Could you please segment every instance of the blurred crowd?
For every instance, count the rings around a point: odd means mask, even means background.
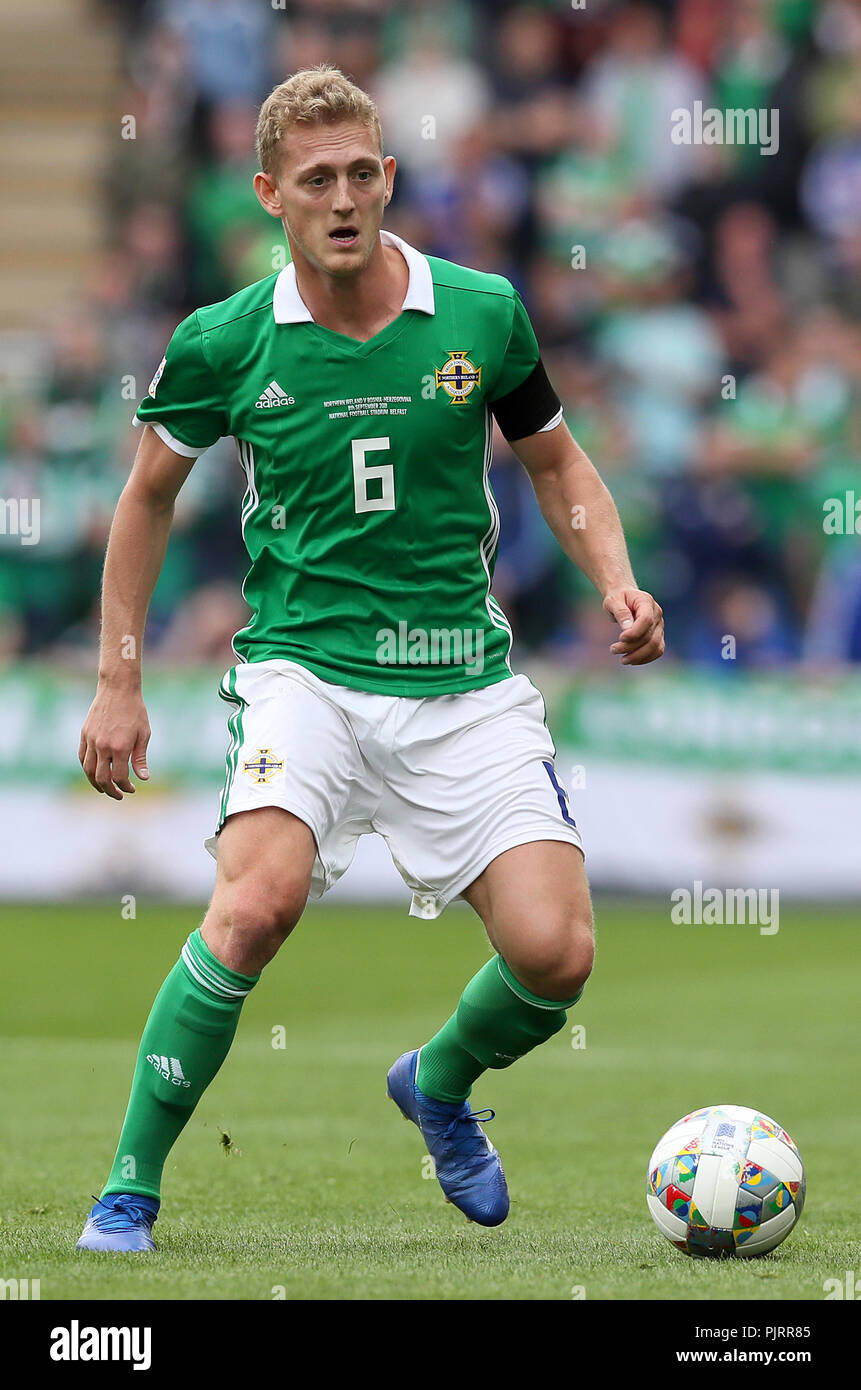
[[[0,496],[41,498],[41,539],[29,548],[0,535],[0,656],[39,654],[92,660],[100,572],[110,519],[136,443],[129,421],[180,317],[278,269],[282,229],[259,208],[251,187],[256,109],[273,84],[302,66],[333,61],[374,96],[399,174],[385,224],[423,251],[508,276],[522,293],[571,431],[601,472],[619,505],[639,585],[656,593],[665,610],[671,657],[703,667],[765,669],[801,661],[820,668],[861,661],[861,506],[855,534],[851,499],[861,500],[857,395],[861,364],[861,4],[851,0],[669,0],[665,3],[472,0],[271,0],[117,0],[93,11],[93,22],[123,24],[124,73],[104,188],[105,248],[93,278],[54,325],[41,389],[9,404],[0,422]],[[150,613],[147,654],[181,663],[229,659],[229,636],[247,621],[238,581],[246,569],[238,522],[242,477],[232,440],[223,440],[195,466],[178,500],[175,529]],[[520,652],[583,667],[601,667],[613,634],[587,581],[565,561],[539,513],[526,475],[498,436],[491,479],[503,518],[495,590],[512,619]],[[675,143],[673,112],[708,108],[777,111],[777,149],[766,154],[753,144]],[[826,499],[846,499],[843,535],[823,526]]]

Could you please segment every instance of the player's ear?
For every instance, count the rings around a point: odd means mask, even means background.
[[[263,208],[272,216],[280,219],[283,215],[280,194],[271,176],[260,170],[254,177],[253,184],[255,193]]]
[[[384,158],[382,162],[386,181],[386,193],[384,197],[384,206],[388,205],[392,198],[394,178],[396,169],[396,161],[394,157],[389,155]]]

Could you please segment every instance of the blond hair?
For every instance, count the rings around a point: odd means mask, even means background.
[[[275,173],[282,140],[290,125],[327,125],[343,120],[358,120],[374,132],[382,156],[382,132],[377,108],[371,98],[332,64],[322,63],[311,68],[300,70],[274,88],[261,107],[256,127],[256,150],[261,169],[271,176]]]

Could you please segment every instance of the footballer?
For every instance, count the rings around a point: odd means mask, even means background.
[[[381,228],[396,171],[372,100],[333,65],[299,71],[272,91],[258,114],[256,196],[283,228],[292,258],[283,270],[180,322],[134,420],[143,430],[132,471],[117,505],[105,559],[98,687],[81,734],[79,760],[93,788],[118,801],[145,778],[149,726],[142,694],[140,656],[147,609],[163,561],[177,495],[196,460],[222,436],[234,435],[247,482],[240,522],[251,565],[242,588],[251,613],[218,691],[229,709],[226,775],[209,850],[217,860],[212,902],[159,991],[145,1025],[115,1160],[77,1246],[87,1250],[151,1251],[165,1159],[229,1052],[244,1001],[303,913],[346,872],[362,834],[380,833],[412,895],[411,914],[432,919],[463,897],[481,918],[493,951],[434,1036],[398,1057],[387,1074],[388,1096],[420,1130],[445,1196],[471,1220],[489,1227],[505,1221],[510,1203],[502,1164],[468,1099],[484,1071],[508,1067],[559,1032],[582,992],[594,961],[592,915],[580,837],[557,772],[541,694],[509,661],[511,628],[491,589],[500,520],[489,484],[493,419],[529,473],[544,516],[565,553],[592,581],[619,633],[611,648],[625,666],[652,662],[665,650],[661,608],[634,581],[616,508],[594,468],[570,436],[521,298],[507,279],[426,255]]]

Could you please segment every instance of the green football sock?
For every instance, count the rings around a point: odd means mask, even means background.
[[[225,967],[206,945],[198,928],[188,939],[177,962],[158,993],[143,1032],[129,1101],[113,1166],[102,1194],[126,1191],[159,1198],[162,1171],[169,1152],[203,1094],[225,1060],[235,1034],[242,1003],[260,976],[246,976]]]
[[[515,977],[502,957],[498,955],[486,963],[466,986],[455,1013],[421,1050],[417,1080],[418,1088],[431,1098],[456,1103],[467,1099],[474,1081],[487,1069],[504,1069],[561,1030],[566,1023],[566,1011],[581,997],[582,989],[572,999],[565,1001],[548,1001],[531,994]]]

